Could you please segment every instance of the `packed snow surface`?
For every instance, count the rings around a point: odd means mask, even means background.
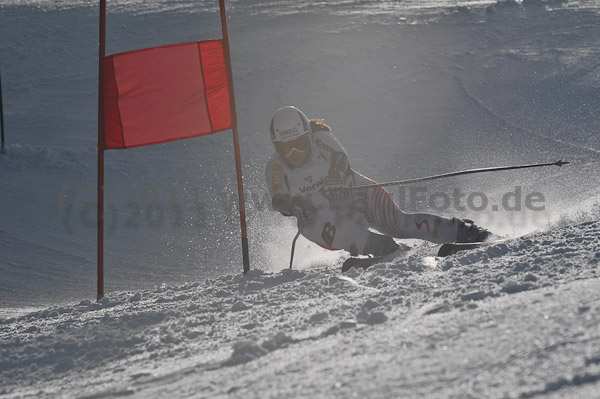
[[[7,150],[0,158],[0,398],[83,397],[396,398],[600,398],[600,283],[597,264],[600,259],[600,63],[600,15],[597,1],[318,1],[227,1],[247,210],[252,271],[242,275],[236,184],[230,133],[129,150],[106,152],[105,275],[107,297],[95,302],[96,255],[97,1],[5,0],[0,5],[0,55]],[[300,238],[292,271],[288,270],[290,245],[297,229],[293,221],[271,211],[264,180],[264,166],[272,151],[267,126],[275,109],[293,103],[313,118],[324,118],[345,147],[355,170],[383,182],[480,167],[568,160],[567,166],[445,179],[391,193],[405,209],[469,218],[510,240],[442,259],[435,257],[436,246],[421,242],[408,242],[414,249],[395,259],[341,275],[341,263],[348,254],[325,251]],[[107,54],[160,45],[221,37],[217,1],[108,1]],[[444,195],[457,194],[452,200],[444,207]],[[528,195],[540,201],[526,205]]]
[[[166,285],[136,292],[113,292],[96,304],[86,299],[77,304],[59,306],[0,321],[0,393],[6,397],[225,397],[246,398],[315,397],[348,398],[352,397],[505,398],[593,398],[600,394],[600,279],[598,274],[600,222],[592,222],[527,236],[445,258],[431,258],[426,245],[388,262],[340,275],[337,269],[327,266],[270,273],[259,270],[177,286]]]

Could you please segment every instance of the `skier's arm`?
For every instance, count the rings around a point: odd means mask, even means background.
[[[346,177],[351,174],[351,170],[348,158],[346,153],[337,151],[332,153],[330,162],[330,166],[328,174],[326,179],[328,185],[342,185],[346,182]]]
[[[291,207],[291,201],[289,189],[287,185],[283,166],[278,162],[272,158],[267,165],[265,173],[266,182],[271,199],[273,209],[281,213],[285,216],[292,216]]]
[[[338,140],[335,138],[330,130],[321,130],[314,133],[314,142],[319,152],[329,160],[330,166],[328,176],[340,178],[344,181],[353,173],[350,164],[347,152]]]
[[[351,167],[347,153],[345,149],[333,135],[330,130],[323,130],[314,133],[314,142],[318,150],[330,163],[328,174],[325,179],[325,186],[331,195],[335,189],[346,185],[349,180],[348,177],[352,176],[354,173]]]

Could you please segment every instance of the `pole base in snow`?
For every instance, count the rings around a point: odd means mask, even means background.
[[[4,143],[0,148],[0,154],[6,154],[6,149]]]

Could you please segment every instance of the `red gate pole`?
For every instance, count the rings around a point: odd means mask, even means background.
[[[244,273],[249,272],[249,255],[246,220],[245,209],[245,203],[243,189],[243,184],[240,153],[238,132],[237,117],[234,93],[232,72],[227,24],[224,0],[219,0],[221,21],[223,38],[224,53],[229,85],[229,92],[233,137],[237,179],[240,220],[242,240],[243,264]]]
[[[104,236],[104,103],[104,92],[103,65],[105,57],[105,40],[106,10],[106,0],[100,0],[99,43],[99,73],[98,96],[98,178],[97,203],[98,207],[97,212],[97,300],[100,300],[104,295],[104,273],[103,254],[104,244],[103,240]]]

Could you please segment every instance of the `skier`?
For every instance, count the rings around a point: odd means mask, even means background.
[[[348,250],[352,256],[363,255],[384,256],[402,248],[393,238],[401,239],[416,238],[438,243],[451,242],[475,242],[487,240],[492,234],[467,220],[452,219],[425,213],[406,213],[399,209],[386,189],[378,187],[346,191],[342,188],[374,184],[376,182],[352,170],[346,151],[333,135],[329,126],[325,125],[322,119],[309,120],[303,112],[292,106],[286,106],[275,112],[270,125],[270,136],[275,149],[266,167],[266,181],[272,200],[273,209],[287,216],[295,216],[300,233],[312,242],[331,250]]]

